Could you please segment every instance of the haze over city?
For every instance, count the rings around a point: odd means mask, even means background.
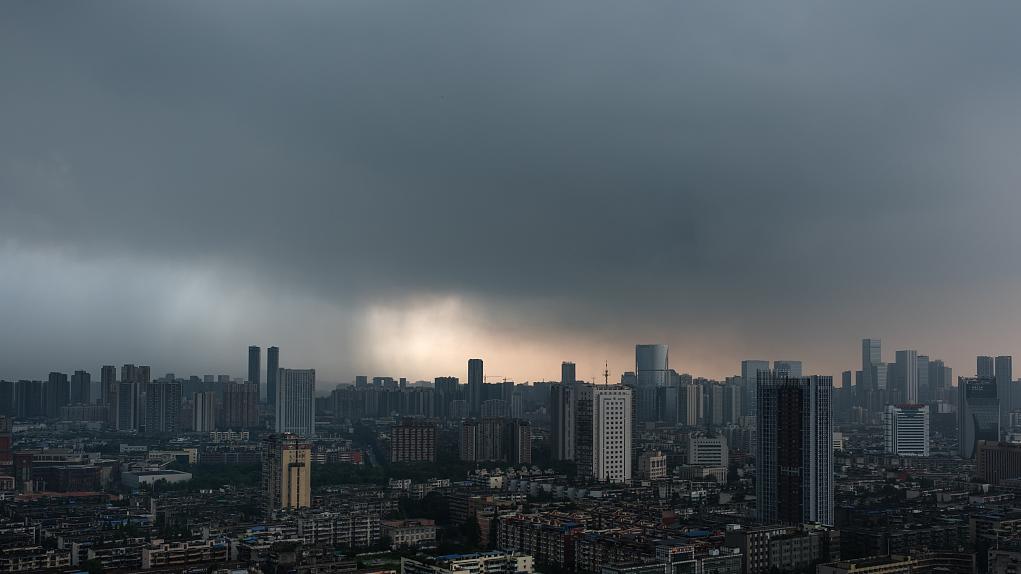
[[[736,5],[727,3],[538,5],[525,8],[464,2],[448,9],[412,2],[273,3],[257,2],[88,3],[7,2],[0,6],[0,122],[6,137],[0,138],[0,376],[14,379],[129,362],[152,365],[155,372],[243,374],[247,344],[279,345],[293,364],[317,369],[320,382],[348,382],[366,372],[420,379],[463,374],[466,358],[484,356],[488,372],[521,381],[557,378],[561,359],[574,359],[581,379],[633,369],[635,342],[667,342],[675,369],[711,378],[737,374],[740,359],[799,358],[811,373],[838,374],[857,365],[861,337],[881,337],[887,349],[920,348],[969,374],[976,354],[1008,354],[1021,348],[1021,307],[1015,304],[1021,229],[1016,223],[1021,79],[1016,71],[1018,4],[931,2]]]

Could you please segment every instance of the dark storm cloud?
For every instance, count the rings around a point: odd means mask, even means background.
[[[198,348],[222,354],[300,317],[324,316],[322,304],[347,324],[289,338],[292,345],[313,348],[302,357],[343,378],[352,364],[373,369],[350,326],[369,306],[413,307],[416,301],[455,296],[469,303],[470,319],[516,335],[617,345],[621,363],[633,341],[658,338],[675,344],[675,355],[713,374],[729,373],[744,354],[802,355],[823,370],[854,364],[855,338],[888,334],[901,345],[955,352],[953,328],[985,329],[988,345],[1003,339],[1008,317],[994,313],[994,325],[979,320],[1018,274],[1008,262],[1021,241],[1016,225],[1018,168],[1012,153],[1019,143],[1017,5],[915,2],[826,5],[787,3],[496,4],[490,3],[13,3],[0,7],[0,230],[7,269],[23,287],[3,311],[6,339],[27,344],[16,333],[41,322],[94,330],[96,312],[64,304],[76,288],[76,275],[52,274],[41,297],[39,260],[76,269],[98,298],[146,311],[106,340],[109,346],[184,329],[161,310],[180,284],[201,276],[195,297],[177,303],[185,316],[221,299],[234,301],[228,332],[166,340],[153,360],[187,365]],[[341,350],[320,352],[313,341],[329,337]],[[96,343],[73,346],[84,358]]]

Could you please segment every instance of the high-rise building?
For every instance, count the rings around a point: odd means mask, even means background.
[[[467,419],[462,424],[460,447],[461,459],[467,461],[501,461],[513,464],[531,464],[531,436],[530,427],[527,421],[495,417],[493,418]]]
[[[22,419],[29,418],[36,418],[45,416],[44,391],[44,385],[42,381],[19,380],[15,384],[15,393],[16,413],[17,417]]]
[[[228,382],[223,388],[223,397],[220,424],[226,430],[248,429],[259,425],[258,412],[259,391],[257,386],[252,383]]]
[[[931,384],[929,380],[929,366],[930,360],[927,355],[917,355],[918,403],[929,403],[932,399]]]
[[[278,370],[275,427],[276,433],[290,433],[306,437],[315,436],[315,410],[314,406],[315,378],[315,369],[288,369],[282,368]]]
[[[896,382],[894,386],[894,400],[900,402],[905,402],[910,404],[914,404],[918,403],[918,358],[917,351],[913,350],[901,350],[896,352],[896,362],[894,368]]]
[[[116,414],[116,430],[124,432],[128,432],[137,431],[140,425],[138,404],[139,400],[138,394],[139,384],[132,381],[120,381],[117,386],[117,391],[116,395],[117,401],[115,408]]]
[[[832,390],[832,378],[827,376],[796,377],[782,371],[760,371],[758,377],[757,433],[756,462],[757,471],[756,482],[757,512],[762,523],[800,524],[810,522],[834,525]]]
[[[59,417],[61,408],[69,404],[70,398],[70,387],[68,376],[64,373],[50,372],[45,386],[44,395],[45,412],[47,418],[55,418]]]
[[[632,447],[634,406],[631,388],[621,385],[579,385],[577,413],[578,420],[576,456],[579,472],[603,482],[626,483],[632,479]]]
[[[411,419],[404,419],[398,424],[393,426],[391,430],[390,455],[390,461],[394,463],[411,462],[435,462],[436,458],[435,446],[436,440],[436,424],[430,421]]]
[[[216,430],[216,396],[214,392],[199,392],[194,394],[193,398],[192,417],[192,429],[196,432],[210,432]]]
[[[1001,428],[1005,428],[1009,426],[1010,415],[1019,405],[1014,405],[1012,399],[1012,356],[996,356],[994,362],[995,372],[994,372],[997,389],[997,396],[1000,402],[1000,424]]]
[[[952,368],[946,367],[944,361],[936,359],[929,362],[929,383],[933,400],[950,400],[948,394],[952,387]]]
[[[146,434],[173,434],[178,432],[182,394],[181,389],[181,384],[175,381],[163,381],[149,384],[146,391],[145,426]]]
[[[266,402],[271,405],[275,404],[279,371],[279,348],[275,346],[267,348],[267,374],[266,397]],[[258,394],[262,392],[261,389],[257,389]]]
[[[690,380],[679,384],[679,393],[678,424],[685,426],[694,427],[699,425],[700,414],[702,410],[703,394],[700,385],[691,383]]]
[[[888,405],[884,416],[885,430],[885,442],[886,452],[900,456],[929,456],[929,438],[930,432],[929,409],[928,405],[912,404],[901,404],[899,405]]]
[[[572,379],[568,382],[563,382],[550,386],[551,435],[553,446],[553,453],[555,460],[568,461],[575,459],[576,404],[577,395],[576,385]]]
[[[977,446],[976,465],[975,464],[976,475],[984,482],[995,485],[999,484],[1000,480],[1021,478],[1021,444],[987,441],[980,441]]]
[[[802,377],[802,362],[793,360],[775,360],[773,363],[773,370],[775,371],[788,373],[787,374],[792,377]]]
[[[743,397],[745,406],[743,410],[746,416],[755,416],[756,412],[757,380],[757,374],[759,370],[769,371],[769,361],[763,360],[743,360],[741,363],[741,376],[743,381],[744,391]]]
[[[658,420],[661,409],[658,404],[659,388],[666,386],[669,380],[669,349],[667,345],[661,344],[638,344],[635,349],[637,382],[636,393],[637,412],[638,420],[642,422]]]
[[[4,416],[13,418],[17,413],[15,397],[15,384],[11,381],[0,380],[0,416]]]
[[[990,356],[978,356],[976,359],[976,378],[981,379],[995,379],[995,367],[994,358]]]
[[[959,453],[962,458],[968,459],[973,458],[979,441],[1000,441],[1000,416],[996,382],[993,377],[979,378],[968,378],[960,377],[958,383],[959,400],[958,405]]]
[[[265,438],[262,459],[262,489],[264,494],[266,514],[271,518],[277,511],[311,507],[311,491],[312,451],[310,442],[298,435],[286,434],[273,434]],[[286,384],[282,376],[280,384]]]
[[[71,378],[70,385],[69,404],[87,403],[91,402],[91,386],[92,388],[91,374],[82,370],[76,370]]]
[[[101,368],[101,384],[100,389],[101,397],[101,401],[112,406],[116,405],[117,379],[116,375],[117,371],[115,365],[106,365]],[[111,410],[116,410],[112,408]]]
[[[869,392],[877,390],[878,386],[873,377],[873,367],[878,364],[882,363],[881,340],[877,339],[866,338],[862,340],[862,351],[861,355],[862,363],[862,382],[865,392]]]
[[[261,348],[258,346],[248,346],[248,382],[253,383],[259,388],[261,388]]]
[[[484,387],[484,379],[483,360],[478,358],[468,360],[468,375],[467,380],[468,388],[469,410],[470,416],[477,417],[481,415],[481,407],[483,399]]]
[[[561,384],[572,384],[576,382],[576,363],[564,361],[562,362],[561,375]]]

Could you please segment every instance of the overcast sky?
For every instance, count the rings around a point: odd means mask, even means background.
[[[946,359],[958,375],[972,374],[975,354],[1021,354],[1021,225],[1021,76],[1018,2],[450,2],[47,2],[0,2],[0,378],[43,378],[47,372],[130,362],[152,365],[155,373],[244,375],[248,344],[280,345],[282,366],[316,368],[321,382],[348,382],[356,373],[424,378],[464,374],[467,357],[483,357],[488,373],[520,381],[559,377],[559,361],[575,360],[579,377],[633,369],[634,343],[668,342],[674,369],[715,378],[737,373],[741,358],[802,359],[807,372],[833,374],[860,365],[860,338],[883,338],[885,360],[904,347]]]

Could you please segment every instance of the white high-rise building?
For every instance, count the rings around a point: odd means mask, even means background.
[[[885,443],[887,452],[901,456],[929,456],[929,438],[930,434],[929,409],[928,405],[906,404],[899,405],[888,405],[884,416],[885,422]]]
[[[315,369],[288,369],[282,368],[278,370],[277,383],[277,393],[275,405],[275,432],[280,433],[290,433],[305,437],[315,436],[315,400],[314,396],[315,384]]]
[[[728,468],[729,464],[729,456],[728,445],[725,437],[721,435],[708,435],[700,433],[689,434],[688,449],[688,464],[696,465]]]
[[[576,451],[579,462],[588,467],[591,460],[591,476],[597,480],[614,483],[624,483],[632,480],[632,466],[633,398],[631,389],[622,385],[578,386],[579,417],[591,417],[591,431],[586,424],[578,424],[579,435],[578,440],[584,445]]]

